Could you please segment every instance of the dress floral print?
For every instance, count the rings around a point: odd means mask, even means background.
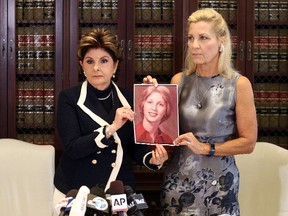
[[[178,173],[174,172],[166,176],[164,181],[163,188],[161,195],[161,199],[167,200],[165,196],[170,193],[176,192],[177,196],[173,197],[173,196],[169,199],[170,203],[167,203],[162,206],[164,209],[162,215],[168,216],[173,215],[201,215],[218,216],[220,211],[222,215],[239,215],[236,191],[238,192],[238,188],[235,188],[234,181],[234,175],[230,172],[227,173],[216,178],[215,174],[211,168],[204,168],[196,172],[196,178],[192,178],[186,177],[182,182],[179,176],[187,175],[187,169],[191,169],[190,161],[186,165],[179,165],[184,168]],[[198,202],[202,202],[204,206],[208,208],[207,212],[200,212],[192,209],[196,199],[198,199]],[[221,160],[224,160],[229,164],[230,157],[222,157]],[[170,208],[170,213],[165,210],[165,208]],[[213,209],[217,211],[213,214]],[[174,213],[171,214],[171,208]],[[237,175],[235,179],[239,179]]]
[[[162,216],[239,216],[240,213],[238,201],[239,173],[234,156],[216,156],[212,157],[194,154],[187,146],[174,147],[173,156],[169,161],[165,169],[161,196]],[[202,102],[203,106],[201,109],[197,109],[197,99],[195,86],[196,75],[194,73],[184,77],[179,87],[179,111],[180,133],[192,132],[199,141],[207,144],[210,139],[216,142],[223,142],[228,140],[235,136],[236,125],[235,121],[236,87],[236,81],[240,75],[236,72],[231,79],[227,79],[218,75],[212,78],[203,77],[199,77],[200,91],[204,93],[207,88],[209,90]]]

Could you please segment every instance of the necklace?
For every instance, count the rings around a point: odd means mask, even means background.
[[[212,80],[209,85],[209,87],[202,96],[200,100],[199,91],[199,87],[198,82],[199,76],[196,72],[196,95],[198,102],[196,105],[196,108],[200,110],[200,108],[201,110],[203,106],[202,102],[204,98],[208,92],[214,85],[216,81],[216,80],[213,82],[212,82],[214,77],[216,76],[211,77],[211,81]]]
[[[102,101],[107,99],[111,96],[112,92],[112,89],[109,94],[105,97],[103,98],[99,98],[98,96],[98,100]]]

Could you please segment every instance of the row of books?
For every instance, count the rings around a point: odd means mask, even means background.
[[[21,128],[22,127],[29,127],[29,126],[34,128],[41,127],[54,127],[54,112],[36,112],[38,111],[32,112],[26,112],[18,111],[17,114],[16,119],[17,127]]]
[[[171,20],[173,17],[174,0],[136,0],[135,2],[136,20]],[[31,20],[38,20],[55,19],[55,0],[17,0],[17,19],[22,20],[22,19]],[[118,14],[118,0],[100,0],[96,1],[92,0],[83,0],[79,2],[80,17],[85,20],[116,19]],[[288,17],[288,2],[270,1],[259,1],[255,3],[255,21],[286,21]],[[233,22],[237,20],[237,1],[199,1],[199,8],[211,7],[221,13],[225,20]]]
[[[258,137],[257,141],[262,142],[268,142],[277,144],[277,145],[282,147],[286,149],[288,149],[288,136],[283,134],[284,135],[273,135],[273,136],[269,134],[265,135],[258,135]]]
[[[135,14],[136,20],[173,20],[173,15],[174,1],[170,0],[135,0]],[[118,4],[119,4],[118,0],[102,0],[97,1],[91,0],[83,0],[79,2],[79,10],[80,18],[86,21],[95,20],[103,20],[110,19],[115,20],[118,16]]]
[[[36,129],[35,128],[35,133],[17,133],[17,139],[25,141],[30,143],[48,145],[54,145],[55,143],[55,137],[54,132],[51,134],[40,134],[36,133]]]
[[[262,28],[256,30],[256,34],[254,38],[254,72],[274,73],[276,72],[283,75],[287,74],[288,60],[288,44],[287,29],[281,28]]]
[[[54,71],[55,44],[55,40],[54,27],[52,26],[28,26],[24,27],[17,27],[17,52],[16,50],[17,67],[18,73],[27,73],[41,70],[50,71]]]
[[[266,21],[278,21],[287,22],[288,16],[288,2],[280,1],[275,1],[277,0],[271,1],[266,1],[268,0],[264,1],[261,1],[255,2],[255,21],[265,22]]]
[[[83,1],[79,1],[79,18],[85,21],[100,20],[104,20],[111,19],[113,20],[117,19],[118,15],[118,0],[96,0],[98,1],[92,0],[81,0]]]
[[[161,75],[165,75],[172,74],[173,72],[173,53],[171,52],[156,52],[152,51],[148,52],[142,52],[136,52],[135,55],[135,70],[136,75],[146,75],[151,74],[152,71],[153,73],[154,74]]]
[[[174,15],[173,10],[174,12],[174,1],[172,0],[135,0],[135,5],[136,21],[139,20],[172,20]]]
[[[288,107],[284,108],[285,107],[258,107],[256,108],[258,120],[258,127],[274,127],[280,129],[287,129],[288,127]]]
[[[151,73],[151,72],[159,74],[168,74],[173,72],[173,42],[172,29],[167,27],[166,28],[154,27],[140,27],[136,29],[136,33],[134,37],[135,49],[135,61],[136,75],[145,75]]]
[[[255,91],[254,92],[254,97],[256,108],[259,128],[272,127],[280,129],[286,129],[288,126],[288,87],[286,83],[281,84],[277,83],[257,83],[254,87]]]
[[[199,1],[199,8],[212,8],[214,9],[221,14],[224,19],[229,23],[230,22],[236,22],[237,20],[237,2],[236,0],[232,0],[230,1]]]
[[[42,126],[49,127],[53,127],[54,121],[54,88],[44,88],[48,86],[51,87],[51,82],[31,81],[19,81],[17,85],[25,88],[18,88],[16,92],[17,100],[17,108],[16,106],[17,114],[17,126],[20,127],[44,127]]]
[[[263,97],[264,94],[262,93],[267,92],[266,94],[271,98],[274,98],[276,92],[278,97],[281,95],[283,96],[281,97],[288,97],[284,95],[288,95],[285,93],[288,92],[288,86],[286,81],[285,83],[285,78],[287,81],[287,77],[283,77],[283,80],[281,80],[282,78],[277,79],[279,80],[273,80],[272,81],[273,77],[269,78],[270,80],[261,80],[262,76],[261,78],[256,80],[253,87],[254,89],[255,97]],[[264,97],[268,98],[267,96]]]
[[[254,11],[255,15],[255,21],[280,21],[286,22],[288,18],[288,2],[283,2],[285,1],[280,2],[275,0],[271,1],[266,0],[264,1],[255,1],[255,5],[254,3],[255,9]],[[226,21],[234,22],[237,21],[237,1],[200,1],[199,4],[199,8],[206,8],[208,7],[213,8],[219,12],[223,17]]]
[[[53,20],[55,17],[55,0],[17,0],[16,6],[17,10],[17,20]]]
[[[288,75],[288,70],[287,72],[288,64],[288,52],[284,53],[262,52],[257,52],[257,50],[255,50],[254,55],[254,69],[255,73],[260,72],[268,73],[275,72],[273,73],[277,72],[278,75]]]
[[[254,91],[254,95],[255,101],[256,106],[263,107],[269,107],[274,106],[279,107],[277,106],[288,108],[288,91],[273,91],[265,90],[267,91],[262,90],[264,91]]]

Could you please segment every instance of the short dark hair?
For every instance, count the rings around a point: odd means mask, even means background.
[[[78,58],[79,61],[83,61],[84,58],[89,49],[99,48],[105,50],[110,55],[114,62],[121,61],[122,59],[122,52],[119,45],[117,38],[118,37],[109,30],[104,28],[97,28],[89,31],[85,34],[84,34],[80,40],[80,41],[77,54]],[[115,75],[117,77],[118,72],[117,74],[118,68]],[[119,68],[119,63],[118,66]]]

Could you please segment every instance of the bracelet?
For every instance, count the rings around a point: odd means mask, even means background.
[[[105,136],[106,134],[110,137],[113,135],[110,130],[107,124],[105,127]]]
[[[215,141],[214,141],[210,139],[209,138],[208,142],[210,145],[210,151],[208,156],[210,157],[214,156],[215,152]]]

